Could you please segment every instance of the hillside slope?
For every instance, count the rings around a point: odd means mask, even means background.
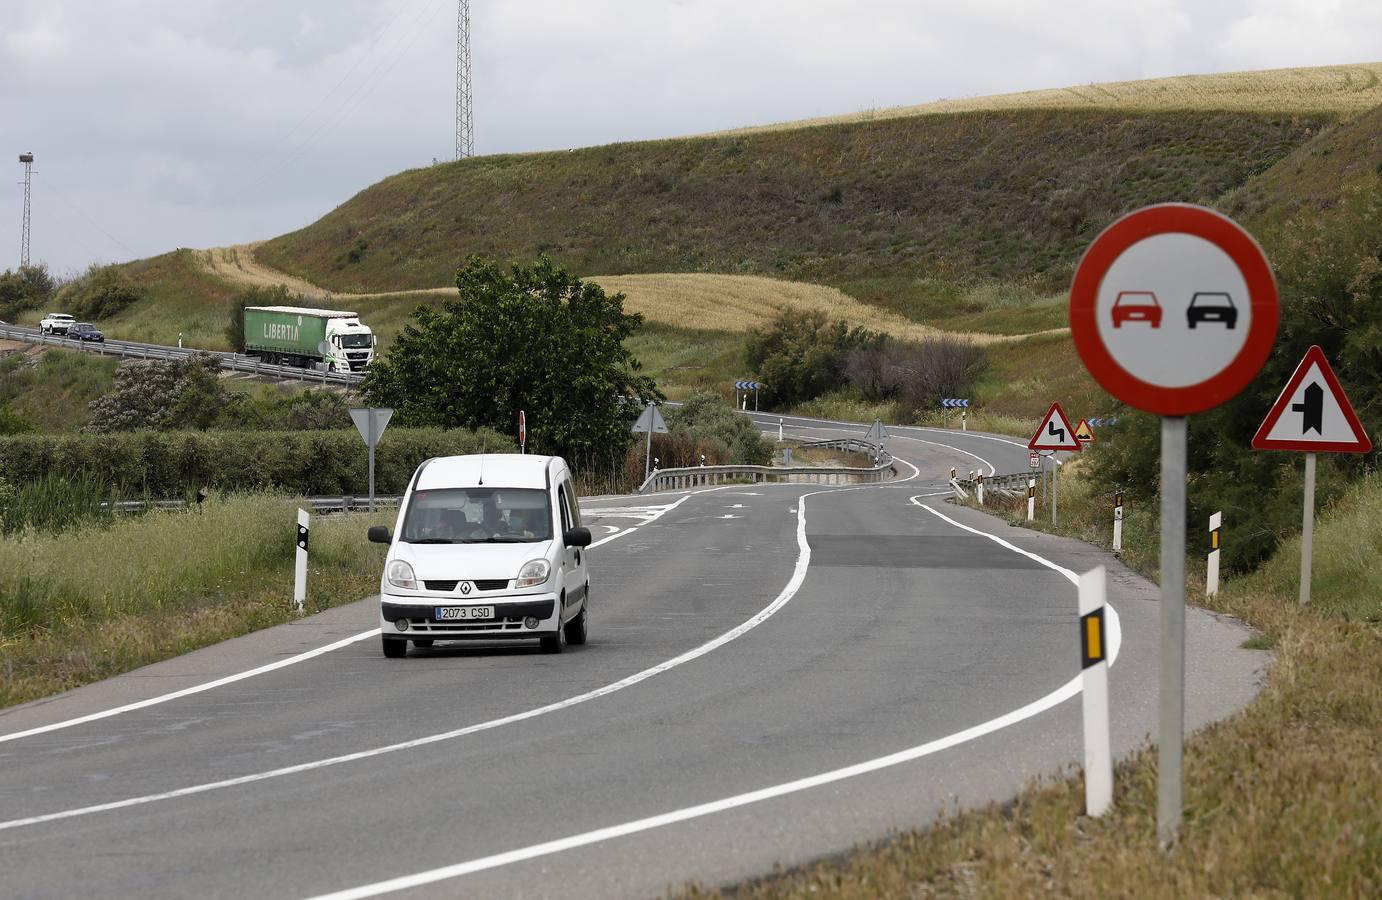
[[[729,137],[622,144],[560,153],[480,157],[402,173],[368,188],[311,226],[265,243],[257,253],[263,263],[333,290],[353,293],[447,285],[459,261],[474,252],[509,260],[549,253],[580,274],[710,271],[771,276],[829,284],[858,295],[857,284],[897,304],[916,276],[1047,279],[1047,287],[1062,285],[1076,257],[1096,231],[1125,210],[1165,199],[1209,202],[1270,167],[1333,120],[1329,114],[1292,116],[1218,112],[1138,113],[1057,110],[928,116]]]

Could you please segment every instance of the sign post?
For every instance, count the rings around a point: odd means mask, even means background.
[[[1083,446],[1075,435],[1075,429],[1059,404],[1054,402],[1027,446],[1029,450],[1051,455],[1052,467],[1051,498],[1051,518],[1053,526],[1057,521],[1056,476],[1058,465],[1053,454],[1060,449],[1079,453]]]
[[[352,419],[368,448],[368,466],[369,510],[373,511],[375,507],[375,448],[394,412],[392,408],[349,409]]]
[[[1310,348],[1274,404],[1252,440],[1252,448],[1260,450],[1292,450],[1305,452],[1304,480],[1304,500],[1299,601],[1304,606],[1310,602],[1311,584],[1316,452],[1370,452],[1372,444],[1320,347],[1316,345]]]
[[[1079,261],[1071,287],[1069,315],[1074,344],[1091,376],[1115,398],[1135,408],[1161,415],[1161,656],[1158,757],[1158,839],[1165,848],[1179,840],[1183,801],[1185,543],[1187,416],[1219,406],[1243,390],[1253,380],[1272,349],[1280,316],[1276,284],[1265,255],[1252,237],[1232,220],[1212,210],[1187,204],[1167,203],[1140,209],[1117,220],[1096,238]]]
[[[649,401],[643,412],[630,430],[634,433],[647,433],[647,438],[645,454],[645,482],[650,475],[651,447],[652,433],[668,433],[668,428],[654,401]]]

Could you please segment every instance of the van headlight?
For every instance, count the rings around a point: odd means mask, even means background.
[[[393,560],[386,566],[386,581],[392,586],[405,589],[416,590],[418,586],[413,569],[409,563],[401,560]]]
[[[550,573],[550,563],[545,559],[535,559],[524,564],[519,573],[514,588],[521,588],[539,585],[544,583],[548,580]]]

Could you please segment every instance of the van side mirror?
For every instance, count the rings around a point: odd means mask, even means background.
[[[592,536],[590,530],[586,527],[580,526],[569,529],[565,532],[563,537],[565,545],[569,547],[588,547],[592,542]]]
[[[392,544],[392,537],[388,526],[376,525],[368,528],[368,540],[373,543]]]

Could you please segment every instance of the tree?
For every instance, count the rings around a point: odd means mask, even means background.
[[[490,426],[503,433],[513,433],[518,410],[526,410],[529,449],[606,467],[620,464],[631,439],[629,427],[648,399],[662,399],[653,379],[638,373],[640,365],[623,343],[642,325],[642,316],[623,312],[623,294],[608,295],[597,285],[577,280],[544,255],[533,266],[513,266],[507,274],[494,262],[473,256],[456,276],[459,297],[436,308],[420,306],[385,355],[370,368],[360,391],[371,405],[394,407],[399,424],[452,428]]]
[[[749,366],[766,384],[766,394],[777,403],[787,405],[815,398],[844,384],[846,360],[852,351],[881,344],[883,336],[859,327],[851,328],[842,320],[831,323],[823,312],[785,309],[765,327],[750,332],[746,349]]]
[[[0,274],[0,318],[9,318],[23,311],[36,308],[48,302],[56,290],[57,282],[48,271],[45,264],[22,266],[16,270],[7,270]]]
[[[90,404],[94,416],[84,430],[94,432],[183,429],[187,428],[204,429],[213,425],[222,414],[226,401],[226,392],[219,379],[219,361],[214,357],[203,353],[176,360],[128,361],[117,370],[113,390]]]

